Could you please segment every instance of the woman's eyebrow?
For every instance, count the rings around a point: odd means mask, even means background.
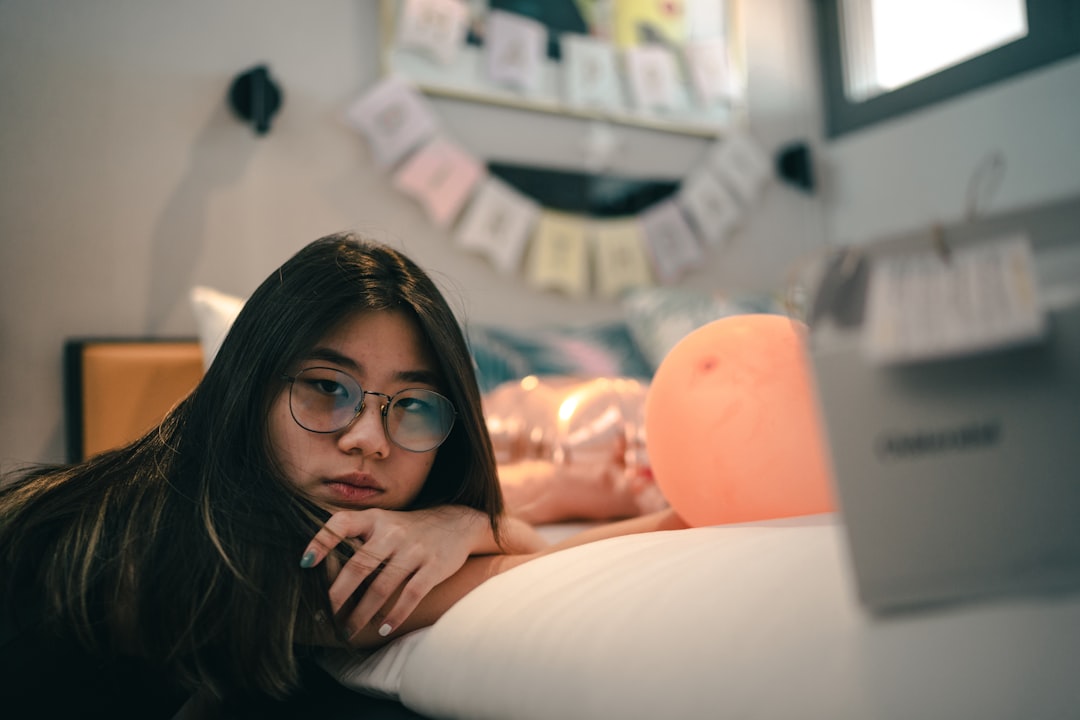
[[[435,372],[427,370],[409,370],[396,373],[396,377],[399,381],[420,383],[438,387],[439,385],[438,376]]]
[[[360,369],[359,365],[352,359],[330,348],[322,347],[317,347],[305,356],[305,360],[309,361],[314,360],[322,360],[334,363],[351,369],[355,371]]]
[[[316,347],[306,356],[305,361],[327,361],[346,368],[355,373],[361,372],[363,368],[353,359],[333,349],[325,347]],[[433,370],[425,369],[401,370],[395,373],[395,378],[401,382],[420,383],[435,386],[439,385],[439,374]]]

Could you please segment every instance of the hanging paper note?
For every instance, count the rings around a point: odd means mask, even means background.
[[[484,41],[485,55],[488,76],[494,83],[509,86],[527,92],[532,91],[539,85],[547,46],[547,30],[542,23],[522,15],[492,9],[487,15]]]
[[[446,65],[453,63],[465,41],[468,21],[468,7],[459,0],[406,0],[402,8],[398,24],[397,44],[401,48],[418,50]]]
[[[585,231],[586,227],[584,220],[579,216],[547,211],[543,211],[540,216],[530,250],[527,278],[533,286],[564,291],[572,296],[581,297],[588,293],[589,279],[588,245]]]
[[[714,248],[722,246],[741,215],[738,203],[728,190],[709,172],[702,170],[694,173],[682,183],[676,200],[685,209],[699,236],[709,246]]]
[[[1030,238],[1016,234],[952,250],[947,256],[931,251],[878,258],[871,264],[865,321],[862,337],[864,353],[873,361],[886,364],[932,360],[973,354],[1036,342],[1044,338],[1048,323],[1040,295]]]
[[[423,99],[417,91],[403,80],[395,76],[390,76],[377,84],[349,107],[345,115],[346,122],[367,136],[378,164],[383,167],[389,167],[395,164],[414,148],[434,134],[437,128],[436,120]]]
[[[625,50],[625,59],[630,85],[636,106],[641,110],[671,110],[678,106],[680,75],[674,53],[665,47],[657,45],[642,45]]]
[[[648,256],[645,249],[640,224],[635,218],[614,220],[601,220],[593,222],[590,229],[595,259],[595,281],[598,295],[613,299],[629,289],[652,286],[653,282]]]
[[[735,134],[718,142],[709,154],[708,163],[719,179],[730,187],[742,202],[748,204],[755,200],[771,173],[770,164],[764,153],[754,140],[745,134]]]
[[[487,171],[482,164],[455,144],[443,138],[436,138],[415,152],[401,167],[394,178],[394,184],[400,190],[416,198],[436,225],[445,228],[453,222],[476,185]]]
[[[703,106],[710,107],[718,103],[732,99],[735,93],[728,61],[727,44],[721,39],[692,41],[684,47],[684,52],[690,77],[698,100]]]
[[[679,279],[685,271],[699,263],[704,255],[692,229],[673,200],[664,200],[639,215],[642,229],[656,276],[662,283],[669,284]]]
[[[460,222],[456,234],[457,242],[463,247],[485,254],[502,273],[514,273],[519,269],[526,244],[540,211],[539,205],[502,181],[488,175],[481,183]]]
[[[624,108],[625,104],[615,48],[608,42],[580,34],[567,33],[562,35],[560,41],[564,87],[564,98],[567,105],[574,108],[619,110]]]

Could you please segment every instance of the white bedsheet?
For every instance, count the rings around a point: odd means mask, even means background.
[[[830,515],[769,523],[705,528],[615,538],[546,556],[492,579],[461,600],[432,627],[404,638],[383,652],[393,654],[397,672],[382,677],[381,692],[430,717],[504,720],[566,718],[762,718],[1002,720],[1080,718],[1080,597],[1073,595],[1002,599],[880,619],[866,615],[855,602],[841,531]],[[338,673],[339,680],[358,689],[371,690],[372,667],[364,674]]]

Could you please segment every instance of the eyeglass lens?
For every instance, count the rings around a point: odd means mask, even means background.
[[[350,375],[332,368],[315,367],[302,370],[292,380],[290,394],[290,409],[295,422],[306,430],[319,433],[332,433],[347,427],[359,413],[365,394],[360,385]],[[455,413],[452,403],[445,397],[431,390],[414,388],[400,391],[388,399],[371,391],[366,395],[376,395],[375,412],[382,410],[383,424],[389,438],[398,446],[414,452],[425,452],[439,446],[448,436],[453,425]]]

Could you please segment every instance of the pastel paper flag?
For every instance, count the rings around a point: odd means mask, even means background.
[[[533,90],[539,85],[547,46],[547,29],[542,23],[522,15],[498,10],[490,10],[487,15],[485,26],[484,48],[488,78],[497,84],[506,85],[528,92]]]
[[[518,270],[531,231],[540,213],[539,205],[504,182],[488,175],[480,184],[467,208],[457,229],[456,238],[460,246],[485,254],[501,272],[509,274]]]
[[[590,230],[594,249],[595,267],[595,281],[597,292],[603,297],[614,298],[631,289],[651,286],[653,282],[650,265],[640,224],[636,218],[594,221]]]
[[[438,124],[426,103],[413,87],[397,76],[388,76],[348,107],[345,114],[346,122],[366,135],[372,148],[377,163],[384,168],[394,165],[413,149],[434,134]]]
[[[708,171],[698,171],[687,178],[681,185],[676,201],[685,209],[699,236],[708,246],[716,248],[723,245],[731,230],[737,223],[741,212],[738,202],[719,180]]]
[[[443,228],[448,227],[454,221],[473,190],[486,173],[485,167],[468,153],[453,143],[443,138],[435,138],[410,156],[400,168],[394,177],[394,186],[417,199],[435,224]]]
[[[624,55],[630,85],[637,108],[641,110],[670,110],[677,106],[679,99],[678,89],[681,78],[675,55],[667,48],[657,45],[642,45],[626,49]]]
[[[585,220],[580,216],[550,211],[542,211],[532,242],[527,272],[527,276],[532,286],[566,291],[570,295],[578,297],[586,295],[589,289],[589,259]]]
[[[670,284],[679,279],[686,270],[696,265],[702,260],[703,252],[693,231],[675,202],[669,199],[660,202],[638,215],[656,276],[663,284]]]
[[[684,51],[689,75],[698,101],[707,107],[734,98],[735,91],[729,66],[727,46],[722,39],[692,41],[685,46]]]
[[[718,142],[710,152],[707,158],[707,162],[716,176],[731,188],[743,203],[748,204],[755,200],[771,174],[771,167],[768,159],[762,150],[753,139],[746,135],[737,133]]]
[[[563,71],[564,99],[570,107],[585,109],[597,108],[604,109],[623,109],[625,105],[616,51],[613,45],[608,42],[580,34],[566,33],[561,36],[560,43],[562,58],[561,64]]]
[[[398,23],[397,43],[399,47],[420,50],[442,63],[448,65],[453,63],[466,39],[469,8],[459,0],[405,0]]]

